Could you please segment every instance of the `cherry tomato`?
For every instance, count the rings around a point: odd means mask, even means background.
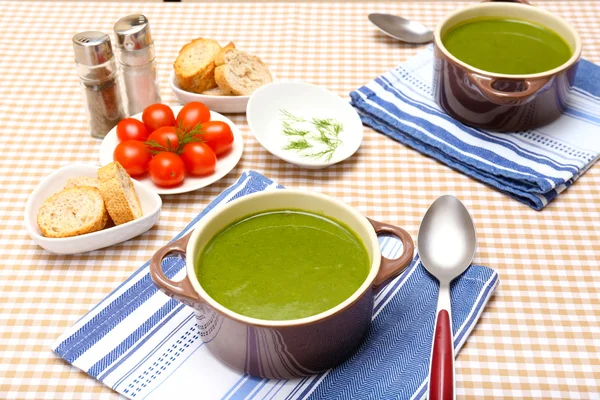
[[[114,160],[120,163],[130,176],[136,176],[142,174],[148,170],[148,167],[152,157],[144,142],[133,140],[125,140],[117,145],[113,153],[113,160]]]
[[[126,118],[117,123],[116,133],[119,140],[120,141],[130,140],[145,141],[149,135],[148,131],[146,127],[143,123],[136,119],[132,118]]]
[[[185,165],[181,157],[174,153],[168,152],[162,152],[155,155],[150,162],[149,167],[149,173],[151,178],[154,183],[160,186],[169,187],[180,184],[184,180],[185,174]]]
[[[177,119],[177,126],[182,128],[183,130],[187,132],[194,128],[196,125],[204,123],[210,120],[210,111],[207,106],[200,102],[190,102],[183,107],[178,114]]]
[[[144,124],[147,128],[150,133],[162,127],[167,126],[175,126],[175,119],[174,114],[170,107],[166,105],[162,104],[154,104],[149,106],[143,111],[142,115],[142,119]]]
[[[216,155],[219,156],[227,152],[231,149],[234,138],[231,128],[227,123],[220,121],[209,121],[202,124],[202,133],[200,137],[208,146],[212,148]]]
[[[154,146],[148,143],[147,143],[150,150],[159,151],[166,151],[167,149],[170,151],[176,151],[179,144],[178,135],[175,127],[170,126],[166,126],[158,129],[151,133],[147,138],[148,142],[154,142],[161,146],[160,147]]]
[[[204,143],[198,142],[195,142],[184,145],[181,157],[189,174],[198,176],[207,175],[213,173],[215,169],[217,160],[214,151],[209,146]]]

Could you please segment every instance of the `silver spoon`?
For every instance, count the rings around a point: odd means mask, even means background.
[[[455,399],[454,380],[454,353],[450,295],[450,282],[464,271],[471,263],[476,251],[477,241],[475,226],[468,211],[459,199],[450,195],[444,195],[435,200],[426,212],[419,229],[417,247],[423,266],[440,281],[440,286],[436,316],[436,325],[434,333],[430,368],[429,389],[429,399]]]
[[[389,14],[371,13],[368,17],[371,22],[383,33],[395,39],[409,43],[416,43],[414,44],[426,43],[432,41],[434,36],[433,32],[418,22],[411,21],[404,18]]]

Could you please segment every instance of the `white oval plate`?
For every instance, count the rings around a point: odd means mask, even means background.
[[[216,112],[211,111],[211,121],[224,121],[231,127],[234,137],[233,146],[229,153],[218,158],[215,171],[211,175],[200,177],[186,176],[183,183],[175,187],[169,188],[160,187],[153,182],[147,173],[132,179],[137,181],[147,186],[160,195],[177,194],[189,192],[205,187],[219,180],[233,169],[237,164],[241,158],[243,151],[243,138],[241,133],[235,124],[228,118]],[[116,126],[107,135],[103,140],[100,147],[100,161],[101,165],[105,165],[113,161],[113,152],[119,141],[116,135]],[[170,106],[176,116],[183,106]],[[142,112],[131,117],[141,121]]]
[[[363,137],[363,126],[358,114],[352,106],[334,93],[322,87],[302,82],[274,82],[259,88],[251,97],[248,103],[246,115],[250,129],[259,143],[273,155],[283,160],[307,169],[320,169],[338,163],[352,156],[360,147]],[[303,156],[299,152],[284,149],[285,145],[298,136],[291,137],[284,135],[280,115],[280,110],[285,110],[295,115],[303,117],[309,120],[314,117],[323,118],[332,118],[342,123],[343,128],[338,137],[343,143],[335,150],[330,160]],[[317,146],[314,151],[319,151]],[[307,150],[303,154],[311,152]]]
[[[42,180],[29,197],[25,209],[25,226],[30,237],[40,246],[50,252],[57,254],[73,254],[86,252],[106,247],[128,240],[149,230],[158,220],[162,204],[161,198],[146,186],[133,180],[134,187],[142,208],[143,216],[130,222],[87,234],[64,238],[49,238],[42,235],[37,223],[37,214],[45,199],[58,192],[62,191],[68,179],[83,176],[97,177],[99,166],[86,164],[71,164],[57,170]]]

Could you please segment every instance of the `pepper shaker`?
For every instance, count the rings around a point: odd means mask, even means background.
[[[161,102],[156,68],[155,53],[149,22],[143,14],[133,14],[120,19],[114,26],[114,30],[116,38],[116,46],[118,50],[118,57],[121,68],[126,91],[129,116],[143,111],[149,105]]]
[[[118,69],[115,61],[109,36],[103,32],[95,31],[87,31],[76,34],[72,39],[77,72],[83,92],[92,137],[103,138],[119,121],[125,117],[120,87],[117,74]]]

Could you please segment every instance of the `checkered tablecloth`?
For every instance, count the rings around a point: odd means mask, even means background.
[[[119,396],[52,354],[49,344],[144,262],[245,169],[255,169],[287,187],[315,190],[332,195],[374,218],[403,226],[416,238],[419,222],[428,205],[441,194],[453,193],[464,201],[476,221],[480,245],[474,262],[496,268],[503,281],[456,362],[457,393],[462,398],[599,398],[600,382],[600,166],[596,166],[540,213],[367,128],[362,148],[346,162],[321,171],[302,170],[274,158],[253,139],[242,114],[233,117],[245,136],[245,152],[239,165],[220,182],[196,192],[165,197],[159,224],[142,236],[111,248],[75,256],[53,256],[35,245],[26,234],[22,217],[26,200],[41,178],[63,165],[78,162],[97,163],[100,141],[90,138],[72,58],[71,37],[76,32],[93,29],[111,32],[115,20],[133,12],[142,12],[149,18],[155,39],[163,100],[177,105],[166,81],[179,48],[194,37],[207,36],[225,43],[233,39],[239,47],[260,55],[280,78],[299,79],[325,86],[346,98],[349,92],[416,53],[422,47],[398,43],[378,33],[365,18],[369,12],[389,12],[418,20],[431,27],[448,11],[466,3],[451,2],[279,3],[137,3],[36,2],[0,1],[0,253],[0,398],[105,399]],[[600,63],[600,1],[549,1],[535,3],[567,18],[581,34],[586,59]]]

